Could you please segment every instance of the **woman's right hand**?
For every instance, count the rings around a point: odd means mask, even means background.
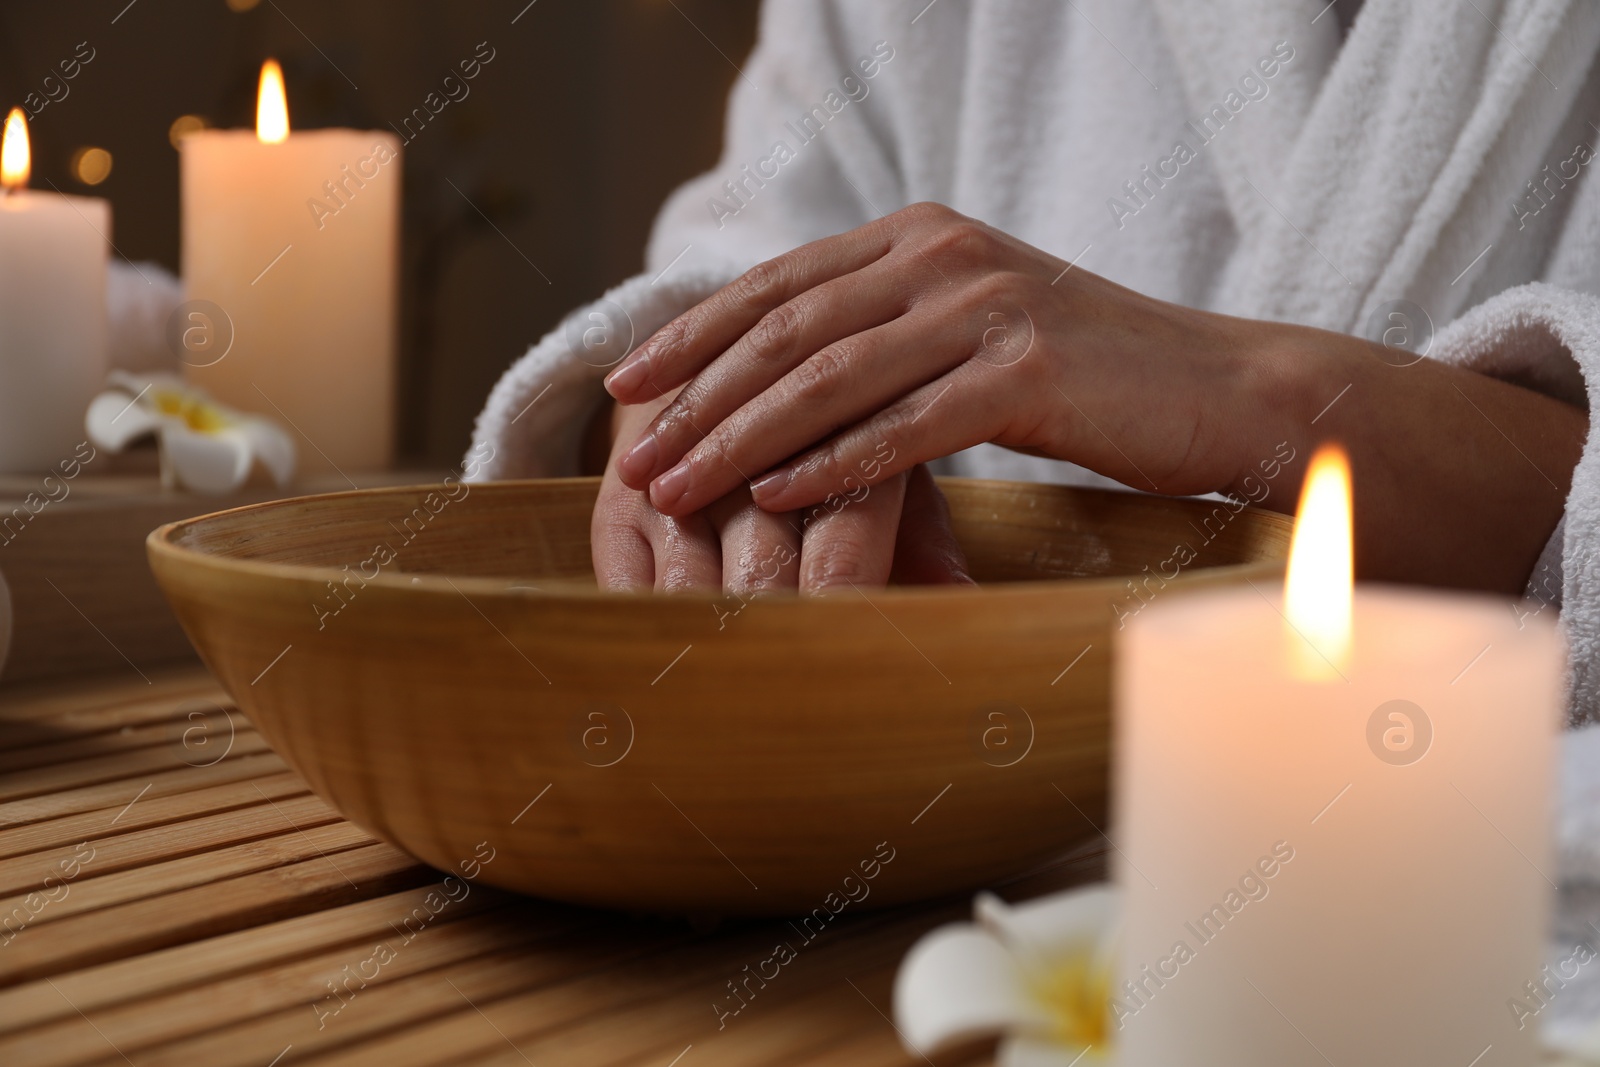
[[[616,473],[617,443],[629,444],[639,436],[676,394],[675,390],[659,400],[610,411],[611,451],[590,525],[595,576],[603,589],[650,588],[663,593],[703,588],[738,593],[797,588],[808,594],[885,585],[890,578],[909,584],[970,583],[964,557],[950,529],[948,506],[925,467],[921,466],[868,488],[853,498],[838,498],[802,512],[771,513],[756,506],[744,484],[700,511],[679,518],[663,515],[652,506],[647,493],[627,487]]]

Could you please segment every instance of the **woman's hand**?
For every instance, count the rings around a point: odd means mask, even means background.
[[[688,383],[621,458],[618,469],[626,485],[648,489],[658,510],[675,515],[691,513],[751,477],[755,501],[775,511],[801,507],[846,490],[849,477],[874,481],[985,441],[1073,461],[1136,487],[1178,494],[1221,490],[1239,475],[1270,384],[1238,335],[1241,322],[1143,297],[938,205],[917,205],[843,235],[807,245],[758,267],[654,335],[609,376],[607,387],[622,404],[638,403]],[[894,461],[874,465],[873,456],[892,448]]]
[[[686,516],[745,483],[762,509],[787,511],[893,478],[915,465],[984,442],[1072,461],[1134,487],[1173,495],[1225,491],[1253,501],[1258,465],[1309,451],[1320,438],[1340,437],[1351,451],[1357,489],[1357,561],[1364,577],[1519,591],[1560,512],[1588,425],[1583,411],[1513,385],[1430,361],[1397,368],[1383,348],[1360,339],[1289,324],[1244,320],[1183,307],[1135,293],[939,205],[920,204],[761,264],[652,336],[609,376],[606,387],[622,404],[640,404],[682,387],[614,463],[622,483],[647,492],[661,514]],[[1291,509],[1302,472],[1298,463],[1277,484],[1269,506]]]
[[[950,530],[948,509],[925,468],[919,467],[875,487],[854,492],[805,511],[773,513],[756,506],[743,484],[697,512],[677,518],[655,510],[646,495],[621,483],[614,462],[607,465],[590,527],[596,577],[603,588],[650,588],[667,592],[706,588],[740,594],[786,589],[817,593],[852,586],[881,587],[889,578],[908,583],[968,582],[964,558]],[[635,408],[618,408],[609,415],[616,442],[629,442],[667,401],[662,400]]]

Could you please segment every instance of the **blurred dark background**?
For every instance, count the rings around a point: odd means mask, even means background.
[[[756,0],[415,0],[90,0],[70,3],[0,4],[0,109],[48,100],[31,120],[35,187],[108,197],[114,211],[114,244],[122,259],[155,261],[179,273],[179,187],[174,122],[251,128],[260,63],[273,55],[284,65],[293,128],[391,129],[485,42],[495,52],[462,101],[450,103],[405,149],[398,428],[402,463],[454,464],[467,446],[471,421],[499,373],[574,306],[641,269],[644,243],[656,208],[674,186],[715,163],[726,95],[754,40]],[[66,81],[58,64],[90,49],[95,57]],[[451,181],[490,217],[492,226],[450,186]]]

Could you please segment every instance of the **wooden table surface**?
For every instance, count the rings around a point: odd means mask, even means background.
[[[272,753],[203,669],[181,668],[0,691],[0,1064],[287,1067],[300,1064],[711,1065],[840,1063],[887,1067],[929,1062],[902,1051],[888,1014],[892,977],[908,945],[931,927],[971,914],[967,898],[840,918],[720,1028],[714,1004],[730,1005],[728,986],[791,934],[783,920],[743,921],[697,931],[686,922],[579,909],[453,881],[342,820]],[[1001,893],[1016,900],[1101,876],[1102,858],[1088,857],[1015,882]],[[937,1057],[935,1067],[988,1063],[993,1049],[981,1045]]]

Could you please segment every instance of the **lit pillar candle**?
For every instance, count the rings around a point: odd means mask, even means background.
[[[0,176],[5,192],[0,198],[0,470],[9,473],[44,471],[74,458],[77,445],[84,440],[84,417],[89,403],[103,385],[108,366],[106,278],[111,215],[106,200],[39,192],[27,189],[30,163],[26,123],[21,109],[13,109],[7,117],[0,152]]]
[[[1119,655],[1116,788],[1118,874],[1127,904],[1114,1008],[1123,1063],[1142,1067],[1292,1067],[1308,1065],[1459,1063],[1462,1067],[1523,1067],[1536,1061],[1539,1014],[1558,988],[1540,968],[1554,870],[1549,842],[1553,770],[1563,693],[1564,646],[1550,617],[1519,615],[1506,600],[1365,586],[1352,594],[1348,473],[1341,453],[1327,449],[1313,461],[1301,504],[1284,596],[1260,588],[1155,602],[1128,627]]]
[[[393,457],[394,375],[401,158],[398,139],[388,133],[334,129],[290,133],[279,65],[269,60],[262,72],[256,130],[201,130],[180,140],[183,222],[182,264],[186,294],[191,302],[182,342],[188,377],[226,403],[287,422],[301,437],[300,462],[314,473],[334,467],[347,471],[385,467]]]

